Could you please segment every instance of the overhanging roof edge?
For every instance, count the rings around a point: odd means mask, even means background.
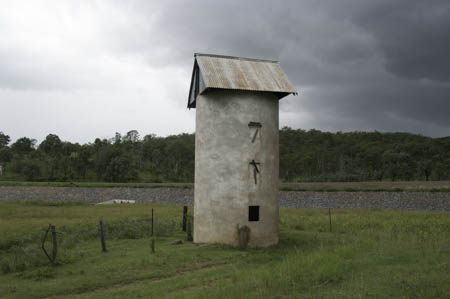
[[[191,80],[188,103],[188,108],[195,108],[196,97],[200,94],[207,90],[213,89],[269,92],[276,93],[279,99],[291,94],[297,95],[297,92],[277,61],[230,56],[211,54],[194,53],[194,65]]]

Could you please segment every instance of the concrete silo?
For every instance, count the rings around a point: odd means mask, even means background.
[[[278,206],[279,140],[279,99],[296,92],[277,62],[273,61],[206,54],[195,54],[195,59],[187,108],[196,108],[195,163],[194,218],[194,243],[217,243],[238,245],[238,228],[245,225],[250,228],[249,246],[266,246],[278,243]]]

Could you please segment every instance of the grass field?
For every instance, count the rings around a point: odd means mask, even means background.
[[[448,298],[450,291],[450,213],[438,213],[368,210],[332,210],[332,232],[329,231],[328,211],[280,209],[280,243],[275,247],[241,250],[219,245],[196,245],[186,241],[180,245],[169,245],[170,241],[186,238],[180,227],[182,207],[165,205],[126,205],[96,206],[78,203],[40,202],[0,202],[0,298],[139,298],[409,298]],[[49,223],[56,225],[59,245],[58,258],[59,265],[52,267],[40,248],[41,239]],[[102,253],[98,237],[97,222],[101,215],[105,223],[108,252]],[[151,251],[151,208],[155,209],[156,253]]]
[[[404,181],[400,182],[374,181],[368,182],[324,182],[302,183],[280,183],[280,190],[285,191],[306,191],[329,192],[339,192],[343,191],[348,192],[364,191],[379,192],[450,192],[450,181]],[[0,181],[0,186],[45,187],[82,187],[105,188],[118,188],[122,187],[133,188],[180,188],[189,189],[193,188],[193,183],[117,183],[95,182],[32,182],[10,181]]]

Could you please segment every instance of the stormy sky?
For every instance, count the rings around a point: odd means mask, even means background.
[[[49,133],[57,134],[62,140],[84,143],[91,142],[97,137],[106,138],[135,129],[143,136],[152,133],[162,136],[195,131],[195,109],[189,111],[186,106],[194,52],[210,53],[278,60],[300,94],[282,99],[280,109],[280,126],[307,129],[314,128],[327,131],[403,131],[437,137],[450,136],[450,1],[383,0],[371,1],[354,0],[326,1],[138,1],[0,1],[0,130],[15,139],[25,136],[41,141]]]

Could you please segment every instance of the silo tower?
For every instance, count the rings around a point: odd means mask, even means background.
[[[296,92],[277,61],[255,59],[207,54],[194,54],[195,58],[188,101],[188,108],[196,108],[195,163],[194,218],[194,243],[217,243],[237,245],[238,239],[238,228],[245,225],[250,228],[249,246],[266,246],[278,243],[279,119],[279,99]]]

